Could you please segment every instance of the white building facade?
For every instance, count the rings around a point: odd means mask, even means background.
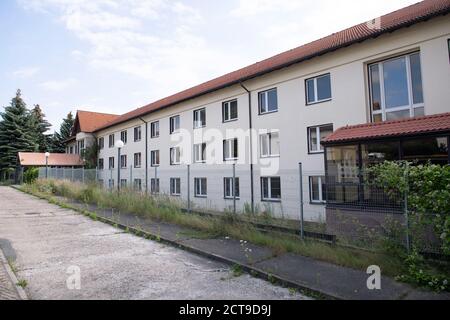
[[[415,23],[407,28],[403,28],[276,70],[146,113],[99,129],[95,133],[99,146],[99,180],[107,187],[128,186],[150,192],[162,194],[185,202],[189,198],[196,207],[217,211],[229,210],[236,203],[237,211],[265,211],[279,217],[299,220],[301,195],[303,200],[305,220],[320,221],[325,220],[324,171],[324,156],[320,141],[333,131],[344,126],[450,112],[450,16],[441,14],[427,21]],[[120,139],[126,144],[120,149],[121,161],[114,143]],[[299,176],[299,163],[302,164],[303,176]],[[117,173],[120,166],[120,181]]]

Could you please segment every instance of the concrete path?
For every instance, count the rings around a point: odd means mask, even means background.
[[[219,300],[236,299],[307,299],[306,297],[248,275],[234,277],[227,266],[193,254],[129,234],[103,223],[94,221],[71,210],[67,210],[8,187],[0,187],[0,246],[4,247],[6,242],[8,248],[4,249],[5,254],[15,259],[15,265],[18,270],[18,277],[27,281],[26,291],[30,299],[215,299]]]

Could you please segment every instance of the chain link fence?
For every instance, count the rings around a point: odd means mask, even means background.
[[[169,168],[152,167],[147,170],[133,167],[101,170],[77,168],[40,168],[38,177],[84,183],[95,183],[106,189],[117,190],[124,188],[177,202],[183,210],[209,215],[230,214],[238,214],[243,218],[261,224],[279,227],[281,230],[294,232],[303,237],[310,237],[335,242],[347,246],[369,249],[377,249],[387,246],[399,246],[410,247],[412,243],[422,251],[438,255],[442,253],[440,238],[435,229],[436,214],[417,214],[409,211],[405,202],[406,194],[386,194],[382,189],[366,184],[337,183],[326,181],[324,172],[318,171],[303,171],[301,163],[298,168],[280,170],[274,175],[265,176],[262,170],[254,170],[253,187],[249,167],[245,165],[200,165],[194,164],[173,166]]]

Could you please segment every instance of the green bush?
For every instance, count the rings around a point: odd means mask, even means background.
[[[24,183],[32,183],[38,179],[39,173],[39,169],[35,167],[31,167],[26,170],[23,175],[23,179]]]

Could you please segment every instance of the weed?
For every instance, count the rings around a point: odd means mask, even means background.
[[[234,277],[239,277],[243,274],[243,270],[241,266],[236,264],[232,266],[231,270]]]
[[[15,284],[23,288],[25,288],[27,285],[28,284],[26,280],[22,279],[20,280]]]

